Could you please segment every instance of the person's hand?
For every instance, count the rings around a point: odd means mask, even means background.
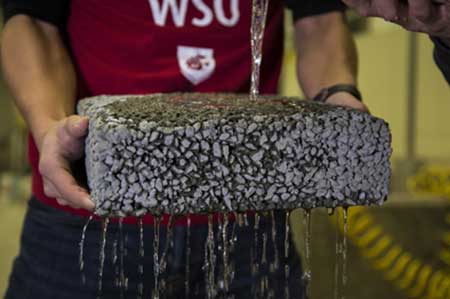
[[[450,41],[450,0],[342,0],[345,4],[354,9],[361,15],[371,17],[381,17],[388,21],[396,23],[402,26],[409,31],[422,32]]]
[[[325,102],[325,103],[333,105],[342,106],[343,106],[359,110],[368,113],[370,113],[368,107],[352,95],[346,92],[339,92],[330,96]]]
[[[84,150],[84,142],[88,128],[88,118],[73,115],[57,122],[53,125],[50,128],[39,142],[40,157],[39,166],[39,170],[43,178],[44,191],[47,197],[55,198],[60,205],[68,205],[74,208],[83,208],[92,211],[95,207],[94,203],[92,202],[88,193],[85,189],[78,185],[71,172],[70,167],[70,163],[82,157]]]

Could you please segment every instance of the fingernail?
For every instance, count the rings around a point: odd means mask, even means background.
[[[84,116],[80,116],[77,121],[77,124],[80,124],[88,119],[88,118]]]
[[[86,203],[89,208],[89,210],[94,210],[95,208],[95,204],[90,197],[86,197],[85,200]]]

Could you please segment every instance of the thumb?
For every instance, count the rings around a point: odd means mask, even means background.
[[[80,138],[86,135],[88,130],[88,125],[89,121],[87,117],[76,115],[72,115],[66,119],[64,126],[66,133],[72,137],[76,138]]]

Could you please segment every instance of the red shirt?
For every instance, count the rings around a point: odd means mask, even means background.
[[[140,94],[181,91],[186,92],[227,92],[248,93],[250,85],[251,61],[250,39],[251,1],[243,0],[101,0],[71,1],[71,10],[67,26],[69,44],[79,77],[79,98],[104,94]],[[283,47],[283,2],[279,0],[270,1],[263,47],[263,56],[261,72],[261,93],[276,93],[281,66]],[[88,216],[90,212],[59,206],[55,199],[45,196],[41,177],[38,171],[38,152],[34,142],[30,139],[29,156],[32,168],[33,193],[37,198],[47,204],[77,215]],[[206,216],[193,216],[192,222],[205,222]],[[145,222],[152,222],[151,216],[145,216]],[[125,220],[132,223],[136,219],[129,218]]]

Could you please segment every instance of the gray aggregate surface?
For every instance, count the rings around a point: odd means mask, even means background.
[[[329,207],[363,205],[380,205],[387,199],[390,176],[391,136],[387,122],[356,110],[277,96],[263,96],[257,101],[250,101],[247,95],[219,94],[175,93],[140,96],[99,96],[82,100],[78,105],[78,113],[90,117],[89,132],[86,142],[86,166],[91,195],[96,204],[96,215],[123,216],[127,215],[205,213],[220,211],[237,211]]]

